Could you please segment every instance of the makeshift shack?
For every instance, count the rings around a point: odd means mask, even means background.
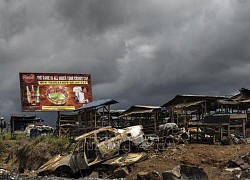
[[[12,139],[14,136],[14,132],[17,131],[24,131],[27,126],[31,124],[40,123],[44,121],[43,119],[35,117],[37,116],[35,115],[11,115],[10,122],[11,131],[11,135]]]
[[[72,137],[74,137],[87,132],[100,128],[100,127],[111,126],[110,106],[113,104],[119,103],[113,99],[102,99],[104,100],[100,100],[94,101],[83,106],[74,111],[70,112],[61,112],[58,114],[58,118],[57,125],[59,130],[59,134],[60,136],[64,135]],[[103,117],[104,114],[106,114],[107,118]]]
[[[173,122],[185,128],[190,130],[190,138],[196,137],[194,139],[203,141],[207,137],[215,143],[217,141],[222,141],[223,137],[227,137],[236,135],[245,139],[246,135],[246,124],[249,117],[248,110],[250,106],[250,91],[242,87],[239,94],[230,97],[222,96],[193,95],[176,95],[173,99],[161,106],[167,109],[170,118],[170,122]]]
[[[176,95],[173,99],[161,106],[165,108],[166,108],[170,117],[170,122],[178,124],[181,128],[187,126],[188,122],[193,121],[199,121],[205,117],[206,116],[216,111],[216,107],[212,105],[216,103],[219,100],[227,99],[227,97],[221,96],[217,96],[197,95]]]
[[[110,118],[110,125],[115,128],[124,128],[129,126],[130,125],[128,121],[127,121],[123,118],[121,117],[122,113],[126,110],[110,110],[109,112],[105,110],[99,113],[102,114],[102,117],[104,121],[108,122],[108,118]],[[99,111],[101,110],[100,108]]]
[[[148,134],[152,133],[156,133],[158,129],[159,125],[163,123],[163,121],[161,117],[161,107],[159,106],[149,106],[139,105],[136,105],[132,106],[128,109],[122,113],[121,117],[125,119],[127,121],[129,121],[130,126],[137,125],[142,125],[145,133]]]
[[[227,114],[221,115],[223,114],[219,115],[213,115],[207,116],[200,122],[190,122],[187,126],[191,129],[189,132],[190,136],[190,140],[191,139],[195,137],[195,141],[201,141],[208,140],[208,142],[217,143],[215,142],[220,142],[222,141],[224,137],[228,137],[237,136],[237,138],[246,138],[246,128],[247,114]]]

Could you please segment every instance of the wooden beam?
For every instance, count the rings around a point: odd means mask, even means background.
[[[242,129],[243,127],[243,138],[246,138],[246,129],[245,128],[246,122],[247,121],[243,120]]]
[[[111,125],[110,122],[111,118],[110,117],[110,105],[108,105],[108,121],[109,127]]]

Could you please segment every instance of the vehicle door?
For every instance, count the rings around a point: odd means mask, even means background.
[[[97,145],[96,141],[95,134],[92,135],[85,138],[84,148],[85,156],[87,163],[89,164],[97,160],[98,156],[97,149]]]
[[[98,148],[101,155],[102,159],[105,159],[113,156],[118,154],[119,153],[120,145],[122,138],[121,134],[118,132],[111,130],[104,130],[99,132],[98,131],[97,136]]]
[[[80,170],[88,168],[87,162],[86,161],[84,149],[85,139],[81,139],[83,140],[79,140],[73,152],[74,165],[76,166],[76,169]]]

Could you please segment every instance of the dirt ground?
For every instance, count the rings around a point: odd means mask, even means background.
[[[227,165],[228,161],[242,155],[246,154],[250,152],[250,144],[231,145],[227,146],[215,145],[193,144],[185,144],[181,145],[175,145],[177,146],[172,145],[168,147],[166,151],[160,153],[154,154],[156,153],[149,154],[149,158],[147,160],[138,163],[134,165],[133,170],[127,179],[135,179],[138,172],[143,171],[150,171],[154,170],[160,173],[164,172],[164,171],[173,169],[176,166],[180,164],[186,164],[198,166],[202,167],[208,175],[209,179],[214,180],[231,179],[235,179],[235,176],[230,172],[223,170]]]
[[[209,179],[214,180],[231,179],[235,179],[235,176],[230,172],[224,170],[228,163],[228,161],[245,154],[250,153],[250,144],[244,144],[223,146],[219,145],[193,144],[185,144],[175,145],[171,144],[165,151],[156,153],[152,152],[148,154],[148,158],[144,161],[135,164],[131,167],[132,171],[125,179],[136,179],[137,173],[143,171],[158,171],[160,174],[165,171],[173,169],[176,166],[180,164],[185,164],[199,166],[203,168],[208,175]],[[36,169],[45,162],[49,159],[55,154],[57,154],[62,147],[58,148],[54,148],[51,144],[46,144],[43,142],[35,143],[37,144],[26,142],[19,142],[17,147],[17,143],[10,142],[0,143],[1,148],[0,155],[0,168],[5,168],[11,170],[20,169],[20,166],[26,172],[31,171]],[[12,155],[9,153],[17,153]],[[3,152],[3,147],[5,149]]]

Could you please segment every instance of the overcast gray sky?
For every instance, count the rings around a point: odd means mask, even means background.
[[[0,7],[0,107],[0,115],[8,119],[10,113],[20,113],[19,72],[43,72],[88,73],[92,74],[93,94],[94,100],[106,98],[113,98],[120,102],[115,108],[125,109],[134,104],[161,105],[177,94],[198,94],[225,95],[237,93],[240,87],[250,87],[250,0],[132,0],[0,0]]]

